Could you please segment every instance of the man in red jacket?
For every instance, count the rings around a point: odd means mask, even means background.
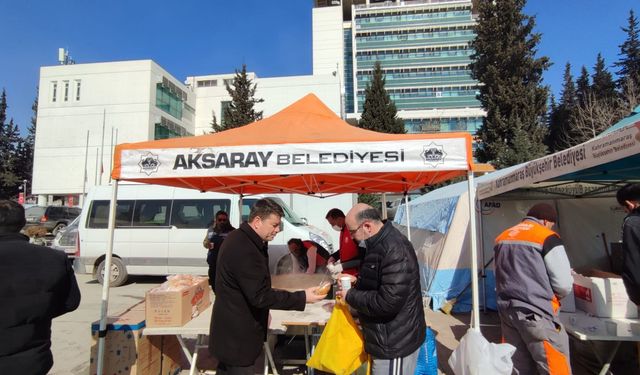
[[[355,276],[357,276],[362,258],[362,253],[358,246],[354,241],[345,223],[345,214],[340,209],[334,208],[327,212],[326,218],[333,229],[340,232],[340,239],[339,250],[333,253],[329,259],[327,268],[333,273],[336,274],[341,272]],[[339,260],[341,264],[333,264]]]

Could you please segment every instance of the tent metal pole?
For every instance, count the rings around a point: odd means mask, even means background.
[[[476,193],[474,183],[473,171],[469,170],[468,173],[468,188],[469,210],[469,224],[470,234],[471,256],[471,274],[472,296],[472,323],[473,321],[472,328],[480,333],[479,308],[478,277],[477,233],[476,228]]]
[[[102,293],[101,313],[98,337],[99,337],[98,344],[97,373],[99,375],[103,375],[104,365],[104,358],[107,320],[109,297],[109,293],[111,274],[112,255],[113,251],[114,235],[117,200],[118,180],[113,180],[112,193],[110,205],[108,224],[107,253],[106,251]]]
[[[411,229],[410,220],[410,212],[409,201],[407,192],[404,193],[405,201],[407,216],[407,238],[410,242],[411,240],[411,234],[410,227]]]
[[[238,218],[239,216],[238,229],[242,223],[242,218],[243,200],[243,194],[239,194],[238,207],[239,213]]]
[[[482,206],[482,201],[478,201],[479,209],[478,232],[478,238],[479,248],[481,259],[482,269],[480,270],[481,274],[482,283],[483,313],[486,313],[487,309],[487,305],[486,288],[486,262],[484,244],[483,229]]]
[[[381,205],[381,209],[382,217],[383,219],[387,219],[388,214],[387,211],[387,198],[386,193],[382,193],[381,196],[382,200]]]

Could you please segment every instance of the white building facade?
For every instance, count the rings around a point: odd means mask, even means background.
[[[92,186],[108,183],[114,143],[135,142],[179,136],[188,136],[194,133],[195,107],[195,94],[188,88],[151,60],[53,66],[41,68],[39,85],[38,112],[33,175],[31,194],[38,196],[38,204],[45,205],[57,200],[69,204],[79,204],[81,195]]]

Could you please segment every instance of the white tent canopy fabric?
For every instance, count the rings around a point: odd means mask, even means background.
[[[554,203],[559,213],[559,230],[567,249],[572,266],[576,268],[595,267],[606,269],[615,261],[605,250],[620,239],[619,230],[624,214],[615,200],[615,193],[620,184],[630,181],[640,181],[640,121],[623,128],[569,149],[528,162],[500,170],[477,178],[478,200],[476,211],[480,213],[479,230],[481,246],[479,267],[489,262],[493,254],[493,240],[500,232],[523,218],[531,205],[542,201]],[[459,234],[467,232],[469,216],[464,197],[468,191],[468,183],[458,183],[438,189],[410,202],[411,218],[407,220],[403,206],[399,207],[394,222],[426,231],[424,243],[416,246],[421,263],[423,288],[432,301],[434,309],[441,307],[444,302],[457,296],[470,282],[471,275],[468,253],[468,239]],[[495,300],[493,271],[490,267],[484,275],[487,287],[481,295],[488,308],[495,308]],[[471,299],[463,294],[453,311],[470,311]]]

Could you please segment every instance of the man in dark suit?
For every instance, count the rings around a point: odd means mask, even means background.
[[[272,289],[268,263],[267,242],[272,240],[279,231],[283,214],[282,208],[273,200],[266,198],[257,201],[252,208],[247,222],[241,224],[240,228],[230,233],[222,245],[218,258],[216,277],[216,298],[214,304],[210,329],[209,351],[219,362],[217,374],[252,375],[254,363],[262,351],[267,334],[269,309],[292,310],[304,310],[305,304],[320,301],[327,295],[315,295],[316,287],[293,293]]]
[[[73,271],[65,253],[42,246],[29,244],[27,237],[19,233],[25,223],[24,208],[17,203],[0,199],[0,374],[14,374],[35,375],[46,374],[53,365],[53,357],[50,349],[51,343],[51,319],[76,309],[80,301],[80,292]]]

